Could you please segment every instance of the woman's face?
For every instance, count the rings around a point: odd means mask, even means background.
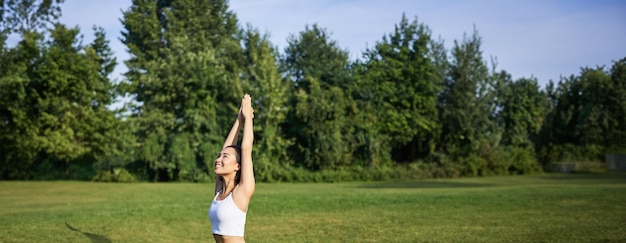
[[[236,148],[228,147],[223,149],[220,153],[218,157],[215,161],[215,168],[214,170],[216,174],[222,176],[231,174],[237,172],[240,168],[240,167],[237,161],[237,153],[235,149]]]

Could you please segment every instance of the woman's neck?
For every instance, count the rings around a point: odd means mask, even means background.
[[[233,177],[223,177],[223,183],[224,181],[223,187],[223,191],[221,191],[225,194],[232,192],[236,185],[235,184],[235,178]]]

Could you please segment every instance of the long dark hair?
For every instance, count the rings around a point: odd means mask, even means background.
[[[238,185],[240,181],[241,171],[242,167],[241,160],[241,146],[237,145],[230,145],[223,148],[232,148],[236,150],[236,160],[239,165],[240,165],[240,169],[236,172],[235,181],[235,185]]]

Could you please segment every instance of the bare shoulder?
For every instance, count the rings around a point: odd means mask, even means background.
[[[242,185],[238,185],[233,191],[233,200],[235,204],[241,211],[246,212],[249,206],[252,197],[252,193],[247,192],[245,189],[240,186]]]

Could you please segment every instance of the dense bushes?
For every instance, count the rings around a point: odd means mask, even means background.
[[[99,182],[124,182],[128,183],[136,181],[135,177],[129,172],[125,169],[121,168],[119,169],[114,169],[110,171],[99,171],[92,177],[92,181]]]

